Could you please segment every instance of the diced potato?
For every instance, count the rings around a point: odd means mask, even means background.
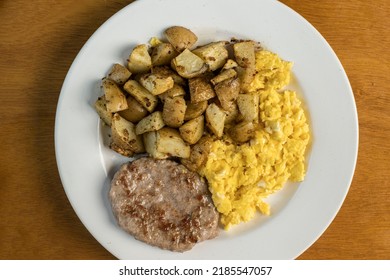
[[[256,73],[255,64],[255,41],[244,41],[242,42],[238,42],[233,45],[234,54],[237,62],[240,67],[236,69],[238,72],[241,84],[241,92],[248,92],[250,85],[252,82]]]
[[[206,101],[214,97],[215,97],[215,93],[213,87],[205,77],[201,76],[202,77],[198,77],[190,79],[188,81],[189,88],[191,100],[192,103],[198,103],[204,101]]]
[[[237,100],[237,104],[244,121],[258,123],[259,119],[259,94],[255,93],[248,93],[246,94],[239,94]]]
[[[157,146],[157,138],[158,134],[157,131],[150,131],[152,132],[147,132],[142,135],[145,147],[146,152],[153,158],[158,159],[163,159],[168,158],[168,155],[164,153],[158,151]]]
[[[225,80],[226,80],[238,77],[237,76],[237,72],[233,69],[222,70],[218,75],[211,79],[211,83],[214,85],[215,85]]]
[[[250,88],[252,81],[253,81],[256,74],[256,69],[251,67],[249,68],[247,68],[237,67],[236,70],[237,71],[241,86],[241,92],[246,93],[250,92]]]
[[[139,45],[134,48],[129,56],[128,61],[128,69],[133,73],[144,73],[150,70],[152,66],[152,61],[148,51],[148,47],[146,44],[143,44]]]
[[[225,46],[226,46],[227,42],[225,41],[221,41],[217,42],[213,42],[208,44],[204,46],[199,47],[193,50],[193,53],[197,55],[205,61],[211,71],[214,71],[220,68],[224,65],[227,60],[228,56],[228,52]]]
[[[171,98],[178,96],[184,96],[186,93],[183,87],[177,84],[174,84],[172,88],[161,94],[158,97],[164,102],[166,98],[170,97]]]
[[[205,116],[201,115],[200,116],[189,121],[182,125],[179,129],[180,134],[183,139],[188,143],[192,145],[198,142],[201,137],[202,137],[204,129],[204,117]]]
[[[190,155],[190,146],[186,144],[182,138],[177,130],[165,127],[157,131],[157,149],[159,152],[167,154],[169,156],[184,158],[188,158]]]
[[[233,104],[230,111],[225,111],[226,115],[225,122],[225,126],[228,125],[229,125],[238,121],[240,116],[239,117],[239,112],[237,104]]]
[[[141,85],[154,95],[158,95],[172,88],[174,84],[173,78],[169,76],[166,76],[158,74],[153,74],[149,73],[144,75],[140,78],[140,81]]]
[[[223,70],[226,70],[236,68],[238,66],[237,62],[231,59],[228,59],[223,67]]]
[[[232,139],[237,142],[242,143],[246,142],[253,138],[255,134],[255,127],[253,123],[254,122],[250,122],[244,121],[238,124],[237,124],[231,128],[230,128],[228,132]]]
[[[172,77],[174,81],[174,83],[179,85],[184,86],[186,85],[186,80],[182,77],[179,75],[169,67],[167,66],[160,66],[156,67],[153,67],[151,71],[151,73],[156,74],[160,74],[168,77]]]
[[[170,97],[166,98],[163,107],[163,111],[162,116],[165,124],[168,126],[176,128],[181,126],[184,122],[184,118],[186,109],[186,103],[183,97],[181,96],[175,96],[177,97],[170,98]]]
[[[164,159],[169,157],[173,157],[188,158],[190,155],[190,146],[184,142],[180,135],[178,131],[171,128],[165,127],[157,131],[148,132],[144,134],[144,140],[147,153],[152,157],[158,159]]]
[[[128,109],[118,112],[120,116],[133,123],[137,123],[138,122],[142,119],[148,114],[148,110],[145,109],[135,98],[130,95],[126,98],[128,106]]]
[[[108,112],[112,113],[124,110],[128,108],[128,107],[125,95],[122,91],[112,80],[105,78],[102,82],[102,87],[106,102],[106,107]]]
[[[106,125],[111,126],[112,118],[112,113],[108,112],[106,106],[106,102],[104,94],[103,96],[99,97],[95,103],[95,109],[101,119]]]
[[[255,42],[253,41],[244,41],[233,44],[233,49],[235,58],[238,65],[244,68],[250,68],[255,67]]]
[[[112,80],[119,85],[123,85],[130,77],[132,73],[125,67],[122,65],[117,63],[113,65],[107,77]]]
[[[164,33],[167,39],[178,52],[182,52],[184,49],[188,49],[192,47],[196,42],[198,38],[197,37],[192,31],[184,27],[180,26],[173,26],[167,29],[166,29]]]
[[[233,79],[225,80],[219,83],[215,86],[215,91],[221,104],[221,106],[224,110],[231,111],[233,108],[235,101],[237,98],[240,92],[240,83],[238,79],[239,78],[237,78]]]
[[[124,88],[127,92],[131,95],[145,108],[150,112],[154,112],[153,111],[157,105],[158,101],[157,97],[152,94],[135,80],[130,80],[125,83]]]
[[[206,101],[202,101],[197,103],[193,103],[189,101],[187,101],[186,104],[187,104],[187,108],[185,113],[184,120],[187,121],[195,118],[198,117],[204,113],[208,105],[208,102]]]
[[[207,106],[206,113],[205,112],[206,120],[207,124],[210,129],[217,137],[221,137],[223,134],[224,126],[226,115],[226,113],[214,103],[212,103]]]
[[[208,67],[202,59],[187,49],[185,49],[185,50],[173,59],[172,58],[171,66],[176,70],[179,75],[183,77],[188,79],[191,78],[196,77],[207,71]]]
[[[143,133],[151,131],[155,131],[160,129],[165,126],[165,124],[162,117],[162,113],[160,111],[156,111],[144,118],[136,125],[136,129],[135,131],[137,135],[143,134]]]
[[[179,53],[173,48],[172,44],[168,43],[161,43],[154,47],[153,47],[151,55],[152,65],[154,66],[169,65],[172,59],[178,55]]]
[[[112,131],[112,134],[110,147],[117,152],[125,156],[131,156],[135,153],[141,153],[145,151],[143,143],[142,138],[135,133],[135,128],[134,124],[128,121],[123,118],[117,113],[115,113],[112,119],[112,123],[111,127]]]
[[[206,162],[211,149],[212,141],[212,139],[208,136],[204,136],[191,148],[190,157],[187,159],[181,159],[181,163],[185,166],[190,170],[195,172],[199,170],[201,166],[203,166]]]

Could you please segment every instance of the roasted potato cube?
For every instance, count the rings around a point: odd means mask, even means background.
[[[185,50],[173,59],[172,60],[171,64],[172,68],[176,70],[179,75],[183,77],[188,79],[191,78],[196,77],[207,71],[208,68],[204,61],[199,57],[186,48]]]
[[[160,111],[156,111],[142,119],[136,126],[136,130],[135,131],[137,135],[143,134],[143,133],[151,131],[155,131],[160,129],[165,126],[165,124],[162,117],[162,113]]]
[[[184,158],[188,158],[190,154],[190,146],[186,144],[182,138],[177,130],[171,128],[165,127],[157,131],[157,149],[159,152],[167,154],[169,156]]]
[[[250,122],[244,121],[238,124],[237,124],[231,128],[230,128],[228,132],[232,139],[237,142],[240,143],[244,143],[248,141],[254,137],[255,133],[255,127],[253,123],[254,122]]]
[[[222,70],[218,75],[211,79],[211,83],[214,85],[215,85],[225,80],[226,80],[238,77],[237,76],[237,72],[233,69]]]
[[[113,65],[107,77],[112,80],[119,85],[123,85],[130,77],[132,73],[125,67],[122,65],[117,63]]]
[[[223,67],[223,70],[226,70],[236,68],[238,66],[237,62],[231,59],[228,59]]]
[[[184,142],[180,135],[178,131],[171,128],[165,127],[157,131],[148,132],[144,134],[144,140],[147,152],[150,156],[158,159],[162,159],[170,157],[174,157],[187,158],[190,156],[190,146]]]
[[[145,108],[150,112],[154,112],[153,111],[157,105],[158,101],[157,97],[152,94],[135,80],[130,80],[125,83],[124,88],[128,93],[132,96]]]
[[[157,66],[159,67],[154,67],[152,68],[151,73],[155,74],[159,74],[168,77],[172,77],[174,81],[174,83],[179,85],[184,86],[186,85],[186,80],[182,77],[179,75],[168,66]]]
[[[233,46],[234,55],[239,66],[243,67],[244,68],[254,68],[255,66],[255,42],[253,41],[243,41],[241,42],[235,43]]]
[[[256,74],[256,69],[251,67],[247,68],[237,67],[236,70],[237,71],[241,86],[241,92],[246,93],[250,92],[250,86]]]
[[[211,149],[212,141],[211,137],[209,136],[204,136],[191,148],[190,157],[187,159],[181,159],[181,163],[185,166],[190,170],[195,172],[199,170],[199,168],[205,164],[206,162]]]
[[[228,52],[225,46],[228,43],[225,41],[221,41],[217,42],[213,42],[208,44],[204,46],[199,47],[193,50],[193,53],[197,55],[205,61],[211,71],[214,71],[222,67],[226,63],[228,56]]]
[[[169,76],[159,75],[161,74],[154,74],[150,73],[143,75],[140,79],[140,81],[141,85],[154,95],[158,95],[172,88],[174,84],[173,78]]]
[[[256,123],[258,123],[259,119],[259,94],[255,93],[247,93],[245,94],[239,94],[237,100],[237,104],[240,112],[244,121]]]
[[[158,151],[157,146],[157,141],[158,135],[157,131],[150,131],[152,132],[147,132],[142,135],[145,147],[146,152],[153,158],[158,159],[163,159],[168,158],[168,155],[164,153]]]
[[[186,103],[183,97],[181,96],[171,98],[169,97],[165,99],[163,107],[163,111],[162,116],[165,124],[168,126],[176,128],[181,126],[184,122],[184,118],[186,109]]]
[[[148,110],[145,109],[135,98],[130,95],[126,98],[128,106],[128,109],[118,112],[120,116],[133,123],[137,123],[138,122],[142,119],[148,114]]]
[[[192,31],[184,27],[180,26],[173,26],[167,29],[166,29],[164,33],[167,39],[172,45],[175,49],[176,51],[181,52],[185,49],[188,49],[192,47],[196,42],[198,38],[197,37]]]
[[[129,56],[128,61],[128,69],[133,73],[144,73],[150,70],[152,66],[152,61],[148,51],[148,47],[146,44],[143,44],[139,45],[134,48]]]
[[[106,102],[106,108],[108,112],[112,113],[124,110],[128,108],[128,107],[125,95],[119,87],[112,80],[105,78],[102,82],[102,87]]]
[[[225,111],[226,115],[225,122],[225,126],[229,125],[233,123],[237,122],[240,116],[239,117],[239,112],[237,104],[233,104],[229,111]]]
[[[151,55],[152,65],[155,66],[170,65],[171,60],[176,57],[179,53],[173,48],[172,44],[168,43],[161,43],[153,47]]]
[[[238,78],[233,79],[225,80],[219,83],[215,86],[215,91],[217,95],[220,102],[221,106],[224,110],[231,111],[233,108],[235,101],[237,98],[240,92],[240,83]]]
[[[208,105],[208,102],[206,101],[202,101],[197,103],[193,103],[189,101],[187,101],[187,108],[185,113],[184,120],[187,121],[195,118],[198,117],[204,113]]]
[[[106,125],[111,126],[112,118],[112,116],[113,114],[107,111],[106,104],[105,96],[104,95],[100,97],[99,97],[95,103],[95,109],[101,119]]]
[[[216,96],[213,88],[211,84],[209,83],[208,79],[202,76],[190,79],[188,81],[189,88],[191,100],[192,103],[198,103],[204,101],[206,101]]]
[[[206,115],[206,121],[209,128],[217,137],[221,137],[223,134],[224,126],[226,115],[226,113],[214,103],[210,103],[212,104],[209,104],[206,110],[205,117]]]
[[[189,121],[182,125],[179,129],[180,134],[183,139],[188,143],[192,145],[198,142],[201,137],[202,137],[204,129],[204,117],[205,116],[201,115],[200,116]]]
[[[170,97],[171,98],[178,96],[184,96],[186,93],[183,87],[177,84],[174,84],[172,88],[161,94],[158,97],[164,102],[166,98]]]
[[[135,153],[141,153],[145,151],[143,143],[142,138],[135,133],[135,128],[134,124],[121,117],[117,112],[113,115],[111,128],[112,130],[112,134],[110,147],[117,152],[125,156],[131,156]]]

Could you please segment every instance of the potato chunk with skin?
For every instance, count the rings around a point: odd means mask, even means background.
[[[151,57],[153,66],[169,65],[172,59],[178,55],[179,54],[170,43],[160,43],[152,49]]]
[[[198,117],[204,113],[207,108],[208,104],[208,102],[206,101],[202,101],[197,103],[193,103],[189,101],[187,101],[187,108],[185,113],[184,120],[187,121],[195,118]]]
[[[138,123],[136,126],[136,130],[135,131],[137,135],[143,134],[143,133],[151,131],[155,131],[160,129],[165,126],[165,124],[162,117],[162,113],[160,111],[156,111],[144,118],[140,121]]]
[[[201,137],[202,137],[204,129],[204,117],[205,116],[201,115],[200,116],[189,121],[182,125],[179,129],[180,134],[183,139],[188,143],[192,145],[198,142]]]
[[[173,78],[169,76],[166,76],[157,74],[153,74],[149,73],[151,74],[146,74],[141,77],[140,80],[141,85],[154,95],[158,95],[172,88],[174,84]]]
[[[170,98],[171,97],[166,98],[163,107],[163,111],[162,116],[165,124],[168,126],[176,128],[180,127],[184,122],[184,118],[186,109],[186,104],[184,99],[181,95],[176,97]]]
[[[188,49],[192,47],[196,42],[198,39],[196,35],[190,30],[184,27],[180,26],[173,26],[167,29],[166,29],[164,33],[167,39],[178,52],[182,52],[184,49]]]
[[[112,113],[124,110],[128,108],[128,107],[125,95],[122,91],[112,80],[105,78],[102,82],[102,87],[106,102],[106,108],[108,112]]]
[[[148,113],[148,112],[135,98],[130,95],[125,99],[127,100],[128,108],[125,110],[118,112],[120,116],[133,123],[137,123],[138,122],[145,117]]]
[[[237,62],[240,67],[236,67],[240,78],[242,92],[247,92],[250,85],[253,80],[256,73],[255,64],[255,41],[244,41],[242,42],[238,42],[233,45],[234,54]]]
[[[117,63],[113,65],[107,77],[112,80],[119,85],[123,85],[130,77],[132,73],[125,67],[122,65]]]
[[[130,80],[125,83],[124,88],[128,93],[132,96],[145,108],[150,112],[154,112],[153,111],[157,105],[158,101],[157,97],[152,94],[135,80]]]
[[[239,78],[237,78],[233,79],[225,80],[219,83],[215,86],[215,91],[217,95],[220,102],[221,106],[224,110],[231,111],[233,108],[235,102],[240,92],[240,83],[238,79]]]
[[[148,47],[146,44],[143,44],[139,45],[134,48],[129,56],[128,61],[128,69],[133,73],[144,73],[150,70],[152,66],[152,61],[148,51]]]
[[[175,84],[174,85],[171,89],[170,89],[163,93],[158,96],[160,99],[161,100],[164,102],[166,98],[170,97],[171,98],[178,96],[184,96],[186,93],[183,87],[179,85]]]
[[[237,72],[233,69],[222,70],[218,75],[211,79],[211,83],[214,85],[215,85],[225,80],[231,79],[232,78],[236,78],[237,76]]]
[[[206,120],[207,124],[210,129],[217,137],[221,137],[223,134],[224,126],[226,115],[226,113],[214,103],[212,103],[207,106],[206,113],[205,112]]]
[[[147,153],[152,157],[158,159],[164,159],[169,157],[173,157],[188,158],[190,155],[190,147],[181,137],[178,131],[172,128],[165,127],[157,131],[148,132],[144,134],[144,140]]]
[[[237,100],[237,104],[240,112],[244,121],[258,123],[259,119],[259,94],[255,93],[249,93],[245,94],[239,94]]]
[[[229,129],[229,134],[233,140],[240,143],[244,143],[248,141],[254,137],[255,135],[255,127],[253,123],[254,122],[251,122],[243,121]]]
[[[197,55],[205,61],[211,71],[214,71],[222,67],[226,63],[228,56],[228,52],[226,48],[225,47],[227,43],[226,41],[220,41],[218,42],[213,42],[208,44],[204,46],[199,47],[193,50],[193,53]]]
[[[200,75],[207,71],[208,68],[205,62],[199,57],[186,48],[185,50],[172,60],[171,64],[172,68],[176,70],[179,75],[187,79],[199,76]]]
[[[213,88],[212,86],[205,77],[201,76],[202,77],[198,77],[190,79],[189,79],[188,83],[189,87],[191,102],[194,103],[198,103],[204,101],[206,101],[216,96]]]
[[[106,104],[105,96],[104,95],[100,97],[99,97],[95,103],[95,109],[101,119],[106,125],[111,126],[112,120],[112,116],[113,114],[107,111]]]
[[[207,159],[211,149],[212,141],[211,137],[209,136],[204,136],[193,146],[192,146],[189,158],[185,159],[181,159],[181,163],[185,166],[190,170],[195,172],[199,170],[200,167],[204,165]]]
[[[182,77],[179,75],[169,67],[167,66],[158,66],[152,68],[151,73],[155,74],[159,74],[168,77],[172,77],[172,78],[174,81],[174,83],[179,85],[184,86],[186,85],[186,80]]]
[[[121,154],[125,156],[131,156],[135,153],[141,153],[145,151],[143,143],[142,138],[135,134],[135,128],[134,124],[122,118],[119,114],[115,113],[112,119],[112,123],[111,128],[112,134],[110,148]]]

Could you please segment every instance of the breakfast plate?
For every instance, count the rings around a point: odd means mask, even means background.
[[[129,5],[114,15],[95,32],[80,51],[67,74],[59,98],[55,126],[55,145],[58,168],[65,191],[78,217],[98,242],[119,259],[294,259],[314,243],[331,223],[341,206],[349,189],[356,163],[358,143],[358,127],[356,107],[350,84],[343,68],[334,52],[322,36],[301,16],[280,2],[272,0],[213,0],[166,1],[140,0]],[[303,100],[309,116],[312,140],[307,156],[307,175],[302,183],[290,183],[282,190],[268,199],[272,212],[270,216],[258,216],[250,222],[236,226],[228,231],[221,230],[220,235],[215,239],[200,243],[191,250],[184,253],[175,253],[150,246],[136,240],[118,227],[112,213],[107,196],[111,179],[120,165],[129,160],[108,149],[106,134],[94,109],[94,103],[100,94],[100,81],[113,63],[124,63],[134,45],[148,42],[151,37],[163,37],[162,32],[171,25],[180,25],[191,29],[199,38],[198,44],[219,40],[227,40],[231,38],[252,39],[294,64],[292,88],[297,91]]]

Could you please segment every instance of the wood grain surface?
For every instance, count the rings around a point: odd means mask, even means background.
[[[0,195],[0,259],[116,259],[95,240],[79,220],[67,199],[57,171],[54,144],[54,128],[56,107],[62,83],[73,60],[85,42],[104,21],[132,1],[89,0],[73,1],[39,0],[35,1],[1,0],[0,5],[0,122],[1,126]],[[353,88],[359,115],[360,135],[359,153],[355,176],[348,195],[340,211],[324,234],[297,259],[390,259],[390,209],[389,205],[390,191],[390,78],[390,4],[388,0],[369,1],[357,0],[322,1],[296,0],[284,0],[283,2],[305,17],[325,38],[333,48],[344,66]]]

